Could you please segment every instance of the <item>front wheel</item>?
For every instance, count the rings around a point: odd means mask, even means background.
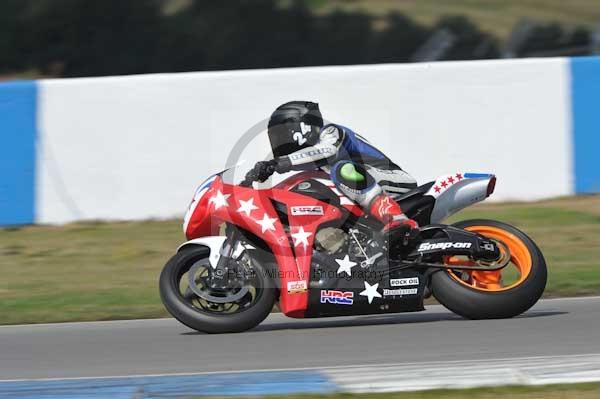
[[[525,233],[510,225],[496,221],[479,219],[458,222],[453,226],[480,234],[497,242],[500,250],[510,251],[510,262],[507,267],[498,271],[468,271],[452,269],[451,264],[464,264],[466,260],[448,257],[443,260],[449,265],[448,269],[436,272],[432,275],[431,282],[433,295],[444,306],[455,313],[470,319],[489,319],[514,317],[531,308],[539,299],[543,293],[547,279],[547,270],[544,258],[538,247]]]
[[[217,272],[211,266],[208,258],[210,251],[208,247],[199,245],[183,249],[173,256],[165,266],[160,276],[159,285],[161,299],[169,313],[182,323],[193,329],[208,333],[221,333],[240,332],[253,328],[265,319],[272,309],[277,295],[273,282],[261,264],[245,252],[234,266],[235,272],[225,276],[220,275],[217,279],[213,274]]]

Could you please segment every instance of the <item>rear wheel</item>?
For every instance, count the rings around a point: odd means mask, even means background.
[[[547,271],[544,258],[538,247],[527,235],[516,228],[505,223],[489,220],[468,220],[455,223],[455,227],[478,233],[495,241],[503,254],[510,257],[510,262],[507,267],[498,271],[463,271],[450,268],[453,264],[465,264],[469,260],[458,257],[448,257],[444,260],[450,267],[445,270],[434,273],[431,281],[433,294],[440,303],[455,313],[470,319],[486,319],[514,317],[526,311],[538,301],[546,287]]]
[[[201,245],[183,249],[171,258],[162,271],[159,282],[160,293],[163,304],[172,316],[190,328],[207,333],[217,333],[240,332],[253,328],[265,319],[272,309],[276,298],[275,286],[262,266],[246,252],[232,275],[215,280],[213,275],[215,271],[208,260],[209,248]],[[220,282],[219,287],[215,286],[214,282]],[[223,284],[225,278],[227,284]]]

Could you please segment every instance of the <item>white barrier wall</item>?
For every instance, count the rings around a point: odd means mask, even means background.
[[[307,68],[152,75],[128,77],[52,80],[40,81],[39,98],[36,221],[44,224],[85,219],[125,219],[162,218],[182,215],[196,186],[208,176],[224,168],[230,149],[248,129],[265,120],[276,106],[286,101],[299,99],[318,101],[326,119],[348,126],[365,136],[422,183],[442,174],[459,170],[495,173],[499,178],[494,198],[527,200],[571,194],[573,190],[572,173],[568,64],[566,59],[529,59],[513,61],[446,62],[441,63]],[[247,146],[243,158],[252,163],[268,154],[268,141],[264,131]]]

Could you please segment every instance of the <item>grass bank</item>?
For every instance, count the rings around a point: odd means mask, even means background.
[[[157,279],[161,268],[183,239],[180,221],[146,221],[114,223],[78,223],[60,227],[36,226],[0,230],[0,324],[6,324],[161,317],[166,315],[157,293]],[[496,219],[516,225],[532,236],[545,254],[550,272],[546,296],[567,296],[600,294],[600,197],[579,197],[532,203],[516,203],[481,205],[462,212],[454,220],[478,217]]]
[[[581,384],[550,385],[544,386],[513,386],[469,389],[451,390],[436,390],[413,392],[379,393],[350,394],[344,393],[337,394],[307,395],[269,396],[269,399],[462,399],[466,398],[473,399],[503,399],[507,398],[516,399],[596,399],[600,397],[600,383],[585,383]]]
[[[390,12],[399,12],[420,23],[427,25],[434,25],[442,16],[455,15],[466,16],[477,25],[479,29],[490,33],[503,40],[507,39],[517,23],[522,19],[527,19],[544,23],[558,23],[567,28],[582,26],[594,29],[600,18],[600,9],[595,1],[585,0],[571,0],[567,2],[559,0],[488,0],[484,1],[462,0],[443,1],[437,0],[356,0],[352,1],[340,0],[310,0],[314,10],[320,13],[327,13],[339,9],[349,11],[362,11],[375,16],[383,16]]]

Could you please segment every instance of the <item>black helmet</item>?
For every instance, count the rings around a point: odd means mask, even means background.
[[[306,147],[314,145],[318,142],[320,131],[323,125],[323,119],[317,103],[306,101],[292,101],[281,105],[273,112],[269,120],[268,127],[268,134],[274,157],[284,156]]]

